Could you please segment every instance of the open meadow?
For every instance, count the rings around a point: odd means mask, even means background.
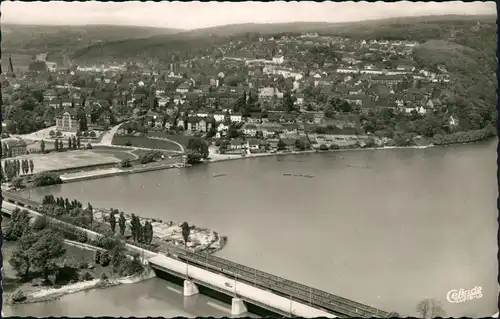
[[[124,136],[116,135],[113,137],[112,144],[115,145],[132,146],[137,147],[154,149],[158,150],[173,151],[179,152],[182,149],[177,144],[167,140],[163,140],[145,137],[146,136]]]
[[[74,151],[58,152],[54,152],[47,154],[32,154],[16,157],[16,159],[31,159],[34,163],[34,173],[40,173],[38,172],[61,170],[79,167],[102,164],[118,163],[122,160],[116,156],[116,150],[114,155],[112,152],[101,152],[98,150],[72,150]],[[2,159],[2,163],[6,160],[10,159]]]

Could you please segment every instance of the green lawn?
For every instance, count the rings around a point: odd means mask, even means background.
[[[158,150],[177,151],[181,151],[178,145],[174,143],[167,141],[162,140],[148,139],[147,137],[137,136],[122,136],[114,135],[112,142],[113,145],[127,145],[128,142],[130,142],[132,146],[154,149]]]
[[[132,160],[136,158],[131,154],[130,155],[131,150],[129,149],[123,148],[99,147],[94,147],[92,150],[94,153],[102,155],[112,156],[120,160],[127,160],[125,159]]]
[[[185,148],[187,148],[189,140],[194,138],[195,139],[201,139],[198,137],[189,136],[181,135],[176,135],[170,134],[163,132],[149,132],[146,136],[159,137],[166,138],[176,142],[180,144]]]

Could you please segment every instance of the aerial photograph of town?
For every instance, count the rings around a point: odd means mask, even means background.
[[[1,235],[1,310],[2,316],[83,317],[281,317],[371,318],[498,317],[497,130],[497,14],[495,2],[125,2],[1,1]]]

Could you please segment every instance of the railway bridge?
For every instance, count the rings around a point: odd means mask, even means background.
[[[199,285],[232,297],[231,311],[234,316],[247,312],[246,304],[251,304],[275,313],[286,316],[319,317],[329,317],[386,318],[394,316],[394,314],[345,298],[335,295],[243,265],[222,258],[207,254],[186,251],[182,249],[176,249],[168,256],[151,252],[145,255],[150,266],[157,272],[163,272],[183,280],[183,295],[188,297],[199,293]],[[3,200],[36,212],[40,203],[24,198],[18,195],[7,191],[2,191]],[[132,250],[141,249],[127,244],[127,248]]]

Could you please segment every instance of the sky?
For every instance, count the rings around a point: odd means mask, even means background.
[[[422,2],[418,3],[403,1],[395,3],[371,2],[279,2],[142,2],[135,1],[123,2],[65,2],[61,1],[39,2],[1,1],[2,23],[46,25],[74,25],[95,24],[128,25],[186,29],[192,29],[210,27],[220,25],[244,23],[322,22],[345,22],[387,18],[393,17],[454,14],[496,14],[496,2],[462,2],[458,1],[442,2]]]

